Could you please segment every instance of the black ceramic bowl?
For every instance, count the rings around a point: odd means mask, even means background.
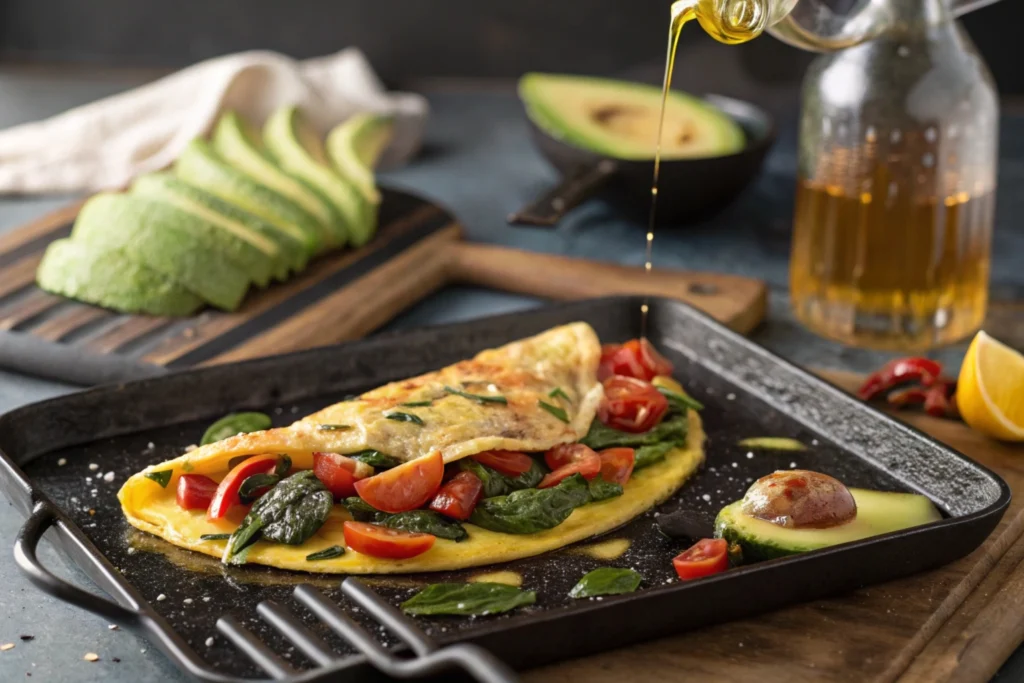
[[[663,160],[660,173],[657,214],[658,225],[681,224],[714,214],[728,206],[759,172],[776,135],[774,122],[767,112],[753,104],[719,95],[706,95],[704,99],[723,111],[740,125],[746,137],[746,144],[741,151],[725,156]],[[534,143],[547,160],[564,175],[562,181],[544,196],[511,216],[510,222],[529,225],[554,225],[572,208],[598,193],[613,200],[628,213],[646,219],[650,208],[654,161],[610,159],[553,137],[530,121],[530,128]]]

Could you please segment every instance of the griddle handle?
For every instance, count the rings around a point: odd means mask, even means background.
[[[137,621],[138,614],[106,598],[89,593],[59,578],[42,566],[37,557],[38,544],[44,533],[58,521],[56,510],[49,503],[39,502],[20,531],[14,545],[14,554],[16,563],[34,585],[53,597],[103,616],[113,621],[129,624]]]
[[[509,224],[548,227],[555,226],[565,214],[597,193],[612,177],[618,171],[618,163],[609,159],[603,159],[594,164],[581,167],[574,172],[566,175],[556,186],[541,197],[518,211],[509,215],[508,220]]]

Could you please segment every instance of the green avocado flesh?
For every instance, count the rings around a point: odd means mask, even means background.
[[[148,267],[132,260],[119,250],[107,250],[69,239],[62,239],[50,243],[37,271],[37,284],[45,291],[123,312],[148,314],[159,316],[188,316],[203,306],[202,299],[167,277]]]
[[[252,279],[249,274],[224,258],[220,248],[210,246],[211,235],[201,227],[196,228],[199,222],[168,205],[140,197],[122,194],[102,193],[92,197],[82,208],[72,232],[72,239],[99,249],[120,250],[133,261],[141,263],[175,281],[212,305],[227,310],[237,310]]]
[[[350,241],[357,245],[365,243],[369,229],[363,222],[359,192],[329,166],[329,161],[320,138],[295,106],[278,109],[266,122],[263,133],[264,144],[275,161],[285,170],[301,180],[325,197],[342,217],[344,223],[333,234],[328,246],[341,246]]]
[[[371,114],[356,114],[329,132],[326,142],[327,153],[336,171],[358,191],[361,199],[361,216],[357,224],[366,228],[353,236],[353,242],[357,247],[369,240],[376,228],[381,195],[376,186],[373,170],[381,154],[391,140],[393,126],[390,118]]]
[[[716,536],[741,545],[744,562],[757,562],[838,545],[929,523],[941,519],[940,513],[926,497],[914,494],[884,492],[850,488],[857,507],[857,516],[851,521],[835,527],[819,529],[811,528],[786,528],[742,513],[743,500],[737,501],[722,509],[716,519]]]
[[[569,144],[587,149],[609,157],[631,160],[652,160],[656,151],[662,95],[661,88],[633,82],[567,75],[530,73],[519,80],[519,95],[531,120],[548,134]],[[746,142],[743,131],[731,118],[707,102],[677,91],[671,91],[667,97],[661,158],[670,159],[724,156],[740,151]]]
[[[241,209],[183,181],[168,173],[152,173],[139,177],[132,186],[132,194],[142,197],[165,202],[197,218],[235,233],[248,235],[249,240],[274,260],[273,276],[280,280],[286,279],[289,273],[302,271],[308,260],[303,242],[290,233],[282,231],[272,225]]]
[[[292,201],[318,220],[323,227],[336,230],[340,229],[342,218],[331,204],[314,191],[276,165],[266,154],[259,132],[235,112],[227,112],[220,118],[212,137],[213,149],[224,161],[256,182],[274,191]]]
[[[311,215],[289,199],[254,181],[248,176],[223,161],[212,149],[206,141],[194,139],[180,156],[175,166],[175,173],[178,178],[244,210],[249,212],[280,229],[303,241],[310,256],[326,248],[327,229]]]

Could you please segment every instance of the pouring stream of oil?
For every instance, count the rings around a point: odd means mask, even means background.
[[[648,230],[646,234],[645,273],[649,281],[652,271],[652,256],[663,140],[667,102],[671,86],[679,37],[684,24],[697,18],[703,28],[718,41],[727,44],[736,44],[748,41],[761,33],[765,26],[768,3],[764,0],[678,0],[672,4],[665,70],[663,81],[655,151]],[[646,295],[641,308],[641,337],[646,338],[647,319],[649,308],[649,301]]]

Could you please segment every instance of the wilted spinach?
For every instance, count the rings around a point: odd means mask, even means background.
[[[258,499],[237,530],[232,534],[228,548],[228,558],[237,554],[261,538],[280,543],[298,545],[306,541],[323,525],[333,506],[333,496],[315,476],[312,470],[303,470],[280,482],[269,492]]]
[[[688,430],[688,417],[683,414],[669,417],[647,432],[637,433],[632,433],[620,431],[607,426],[597,419],[593,421],[586,436],[579,442],[595,450],[599,450],[615,447],[638,447],[652,445],[664,442],[685,443]]]
[[[428,510],[413,510],[400,513],[388,513],[377,510],[358,497],[351,497],[344,500],[343,504],[356,521],[371,523],[395,529],[418,533],[428,533],[440,538],[457,541],[461,541],[467,538],[468,534],[460,524],[447,520],[438,513]]]
[[[370,449],[346,455],[346,457],[362,462],[373,467],[378,470],[383,470],[392,468],[401,464],[400,460],[376,450]]]
[[[493,531],[514,534],[529,534],[556,527],[568,518],[575,508],[590,502],[591,498],[586,480],[580,474],[574,474],[556,486],[544,489],[527,489],[514,492],[505,496],[486,498],[480,501],[471,516],[470,521],[483,528]]]
[[[602,476],[598,475],[588,483],[588,486],[591,500],[595,502],[601,501],[616,497],[621,496],[623,492],[623,488],[620,484],[604,480]]]
[[[209,426],[202,438],[200,445],[205,445],[222,440],[240,433],[249,433],[269,429],[272,425],[272,420],[268,415],[257,412],[244,412],[226,415]]]
[[[547,468],[534,458],[530,470],[516,477],[510,477],[483,465],[470,457],[458,461],[458,465],[461,470],[470,472],[477,476],[483,484],[483,497],[487,498],[509,494],[515,491],[533,488],[537,486],[547,473]]]

